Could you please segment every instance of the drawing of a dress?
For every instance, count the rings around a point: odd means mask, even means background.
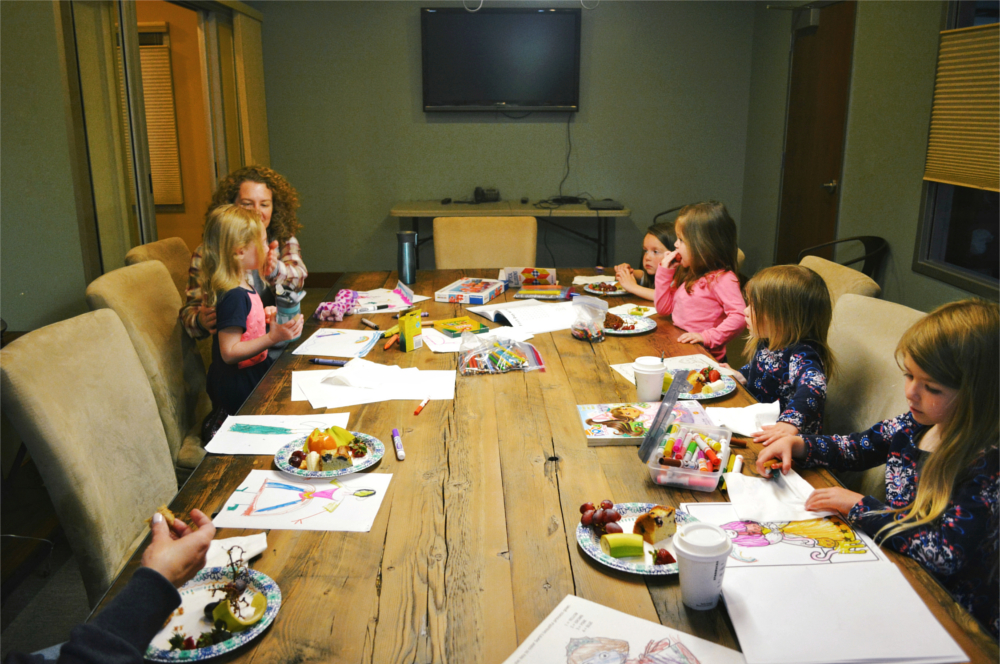
[[[783,543],[815,549],[810,555],[811,559],[818,561],[830,561],[834,554],[862,554],[867,552],[867,547],[850,527],[837,516],[824,518],[787,522],[760,523],[752,521],[737,521],[726,523],[721,526],[731,538],[735,547],[760,547]],[[733,556],[741,560],[734,547]]]
[[[629,658],[629,643],[623,640],[600,637],[585,637],[571,639],[567,646],[567,664],[700,664],[699,660],[693,655],[687,647],[676,638],[666,638],[649,642],[643,653],[634,658]]]
[[[301,485],[286,481],[265,480],[261,487],[252,497],[242,514],[244,516],[269,516],[286,514],[299,510],[315,500],[324,500],[331,501],[320,508],[329,513],[337,509],[346,497],[353,495],[359,498],[368,497],[376,493],[370,489],[348,490],[335,481],[331,482],[333,488],[316,491],[313,485]],[[243,502],[239,501],[227,509],[236,510]],[[298,521],[309,517],[301,517]]]

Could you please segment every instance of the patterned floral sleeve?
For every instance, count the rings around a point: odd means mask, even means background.
[[[274,274],[263,277],[266,283],[271,286],[281,285],[287,290],[298,291],[303,289],[308,273],[306,267],[302,259],[300,245],[297,239],[292,235],[282,248]]]
[[[912,424],[911,414],[906,414],[880,422],[866,431],[849,435],[815,436],[803,436],[807,450],[807,456],[803,463],[804,467],[823,466],[838,470],[862,470],[878,466],[886,462],[893,436],[903,428]]]
[[[792,386],[792,393],[785,409],[778,418],[778,422],[785,422],[793,425],[803,433],[820,433],[826,398],[827,383],[822,361],[818,353],[810,346],[802,344],[791,353],[789,359],[789,380]]]
[[[186,299],[180,310],[180,319],[188,335],[195,339],[209,337],[209,332],[203,329],[198,321],[198,314],[202,299],[202,293],[199,282],[202,245],[199,245],[193,252],[189,269],[189,277],[186,292]]]
[[[966,480],[955,487],[950,503],[940,518],[934,523],[895,534],[883,543],[891,548],[915,559],[930,571],[946,576],[954,574],[962,568],[984,542],[996,540],[997,497],[1000,490],[1000,475],[997,471],[997,452],[993,450],[990,464],[990,454],[981,456]],[[865,497],[849,511],[848,520],[872,536],[901,515],[873,513],[888,507],[871,497]],[[911,481],[917,483],[916,469],[912,469]]]

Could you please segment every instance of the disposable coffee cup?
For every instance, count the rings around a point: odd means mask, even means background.
[[[717,526],[702,521],[679,526],[673,538],[673,542],[678,566],[683,603],[689,608],[697,610],[709,610],[717,605],[721,589],[726,562],[732,547],[732,542],[726,533]]]
[[[656,402],[661,400],[661,396],[666,368],[660,358],[651,356],[644,356],[636,359],[632,366],[635,377],[637,392],[637,400],[641,402]]]

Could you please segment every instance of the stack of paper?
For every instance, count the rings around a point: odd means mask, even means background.
[[[780,413],[780,403],[776,401],[772,403],[760,403],[741,408],[707,407],[708,414],[718,426],[727,428],[737,434],[745,436],[750,436],[754,433],[762,430],[764,426],[776,424]]]
[[[381,337],[381,332],[372,330],[365,331],[327,328],[321,328],[292,351],[294,355],[308,355],[353,358],[364,357],[375,345]]]
[[[273,455],[283,446],[307,435],[315,429],[326,429],[334,425],[347,428],[349,413],[302,415],[229,416],[211,441],[206,447],[206,451],[215,454]]]
[[[496,322],[508,325],[515,328],[521,328],[533,334],[539,334],[567,329],[571,327],[577,316],[577,312],[574,308],[572,301],[549,304],[541,303],[535,300],[525,300],[514,303],[507,303],[487,312],[477,311],[478,306],[469,310],[487,317]],[[528,306],[515,306],[528,304],[533,303]]]
[[[454,396],[456,372],[452,370],[437,371],[421,370],[415,368],[403,369],[397,366],[380,365],[361,359],[350,360],[344,368],[334,370],[292,371],[292,401],[308,400],[313,408],[341,408],[362,404],[391,400],[421,400],[428,398],[435,400],[452,400]]]
[[[617,280],[616,275],[612,274],[610,275],[582,276],[574,276],[573,285],[588,285],[598,283],[615,283]]]

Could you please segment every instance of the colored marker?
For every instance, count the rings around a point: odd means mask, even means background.
[[[384,345],[383,349],[387,351],[392,345],[398,341],[399,335],[395,333]]]
[[[665,457],[661,457],[659,460],[659,464],[662,466],[680,467],[681,463],[679,460]]]
[[[430,316],[428,311],[424,311],[421,313],[421,317],[426,317]],[[395,314],[394,313],[393,318],[398,319],[401,315],[405,315],[405,311],[403,314]]]
[[[396,453],[397,459],[401,461],[405,459],[405,451],[404,451],[400,435],[398,429],[393,428],[392,432],[392,436]]]
[[[736,455],[730,453],[727,465],[726,472],[732,472],[735,466],[736,460]],[[721,489],[726,490],[727,488],[725,480],[723,478]]]
[[[414,415],[419,415],[420,413],[430,400],[430,397],[426,397],[414,411]]]
[[[371,313],[380,310],[388,309],[390,305],[386,304],[381,305],[366,305],[348,310],[348,314]]]
[[[744,461],[743,455],[737,455],[736,460],[733,467],[732,472],[739,474],[741,474]]]
[[[373,322],[365,318],[361,318],[361,323],[375,330],[379,330],[379,326]]]
[[[318,358],[311,358],[310,362],[314,364],[330,366],[342,367],[347,364],[348,360],[337,360]]]

